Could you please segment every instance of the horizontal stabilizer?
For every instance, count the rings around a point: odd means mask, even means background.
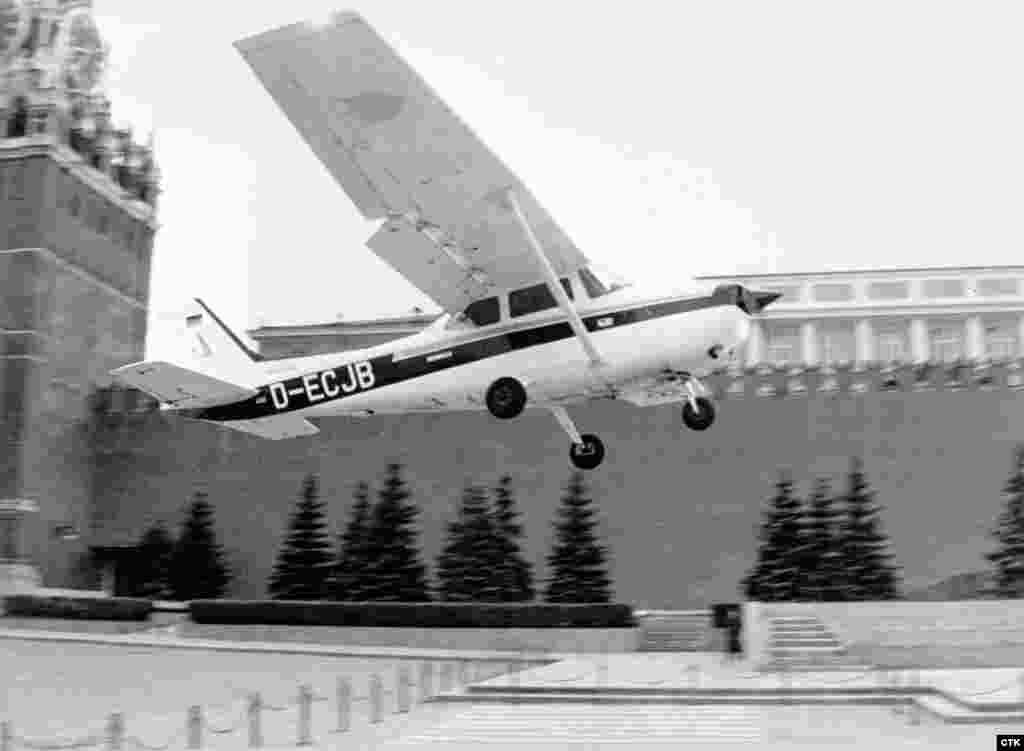
[[[111,375],[128,384],[153,396],[160,401],[178,408],[206,407],[236,402],[258,395],[256,390],[216,378],[165,361],[143,361],[112,370]]]
[[[219,423],[220,425],[259,436],[265,439],[277,440],[312,435],[319,433],[319,429],[311,422],[297,415],[290,415],[286,414],[257,419],[223,422]]]

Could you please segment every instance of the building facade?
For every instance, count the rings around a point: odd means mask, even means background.
[[[39,570],[47,586],[68,586],[79,580],[89,552],[85,532],[90,526],[94,453],[86,427],[91,393],[109,382],[108,369],[143,357],[159,177],[149,147],[136,143],[129,131],[112,127],[109,102],[98,88],[106,52],[91,14],[91,3],[84,0],[27,3],[0,0],[0,448],[0,580],[8,586],[37,583]]]
[[[733,277],[700,277],[705,284],[738,281],[755,289],[778,292],[783,296],[755,322],[745,354],[746,365],[806,366],[880,363],[886,365],[910,363],[973,361],[1006,361],[1021,356],[1024,327],[1024,266],[902,269],[826,272]]]

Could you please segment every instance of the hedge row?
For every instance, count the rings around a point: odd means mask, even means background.
[[[131,598],[80,598],[25,595],[11,595],[4,598],[4,612],[10,616],[57,618],[88,620],[129,621],[142,621],[148,619],[153,609],[151,600]]]
[[[454,628],[626,628],[635,626],[632,607],[620,604],[522,604],[458,603],[396,603],[384,602],[362,603],[336,602],[199,600],[190,602],[190,617],[195,623],[317,626]]]

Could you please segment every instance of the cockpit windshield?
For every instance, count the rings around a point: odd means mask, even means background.
[[[632,286],[631,282],[621,275],[604,266],[591,264],[590,266],[580,269],[579,273],[580,279],[590,298],[597,298],[617,291]]]

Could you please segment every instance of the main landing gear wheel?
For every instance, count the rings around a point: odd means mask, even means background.
[[[600,465],[605,455],[605,449],[603,443],[596,435],[583,433],[580,437],[584,443],[580,444],[572,443],[570,449],[570,459],[574,466],[583,470],[591,470]]]
[[[516,378],[505,377],[497,379],[488,389],[485,398],[487,408],[493,416],[502,419],[510,419],[519,415],[525,408],[527,397],[525,388]]]
[[[692,430],[701,431],[705,430],[711,426],[715,419],[715,408],[712,402],[708,399],[704,397],[697,397],[695,400],[697,407],[695,411],[693,406],[689,401],[685,402],[682,411],[682,416],[684,424]]]

